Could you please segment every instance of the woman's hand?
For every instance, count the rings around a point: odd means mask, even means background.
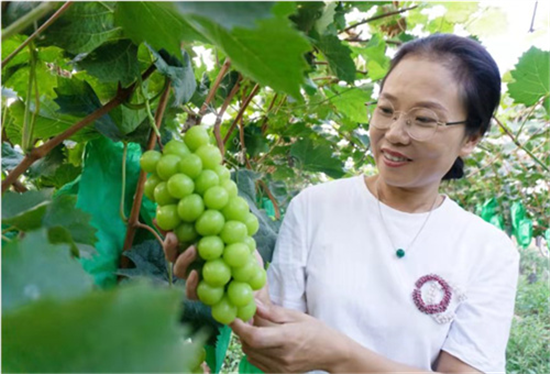
[[[243,350],[247,355],[250,362],[265,372],[291,373],[318,370],[332,371],[333,366],[342,360],[346,360],[348,338],[316,319],[302,312],[283,308],[275,305],[264,305],[258,304],[257,317],[269,322],[269,326],[263,327],[251,326],[237,319],[230,326],[234,333],[238,335],[241,341]]]

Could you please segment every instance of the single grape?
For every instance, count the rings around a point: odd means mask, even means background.
[[[258,265],[257,261],[254,255],[251,255],[249,259],[244,266],[236,268],[231,269],[232,276],[235,280],[243,282],[248,282],[252,277],[255,273],[255,269]]]
[[[230,198],[238,196],[238,188],[235,182],[229,179],[230,180],[224,180],[220,181],[220,186],[222,186],[227,191]]]
[[[168,180],[170,177],[178,172],[178,166],[181,159],[177,156],[172,154],[168,154],[162,156],[158,162],[156,167],[157,175],[163,180]]]
[[[249,248],[246,244],[242,243],[235,243],[229,245],[225,247],[223,255],[224,260],[229,266],[234,267],[241,267],[245,265],[249,258],[250,254]]]
[[[163,181],[155,174],[151,174],[147,179],[144,185],[144,193],[147,198],[152,201],[155,202],[154,194],[154,190],[157,185]]]
[[[179,164],[179,171],[185,174],[193,179],[197,178],[203,170],[202,162],[199,156],[194,154],[190,154],[183,157],[182,158]]]
[[[249,321],[256,313],[257,308],[256,304],[254,300],[251,301],[251,302],[246,305],[241,307],[237,307],[237,318],[238,318],[245,322]]]
[[[216,235],[221,232],[225,223],[225,220],[223,216],[219,211],[215,210],[207,210],[196,220],[195,227],[198,233],[203,236]]]
[[[194,187],[194,183],[191,178],[184,174],[178,173],[171,176],[167,183],[167,188],[170,195],[176,198],[180,199],[184,197],[193,193]]]
[[[205,282],[214,287],[222,287],[226,285],[229,281],[231,277],[231,269],[229,265],[223,260],[220,258],[204,262],[202,270],[202,276]]]
[[[247,227],[244,223],[237,221],[227,221],[224,225],[223,229],[219,234],[224,243],[229,244],[237,243],[239,242],[243,242],[247,235]]]
[[[177,237],[179,242],[193,242],[198,236],[198,234],[193,224],[187,222],[183,222],[177,226],[174,231],[174,232]]]
[[[156,212],[156,221],[158,226],[162,229],[167,231],[169,230],[173,230],[181,221],[177,213],[177,206],[173,204],[169,204],[171,205],[158,206]]]
[[[181,158],[192,153],[190,151],[183,141],[177,140],[178,139],[173,139],[164,145],[163,149],[163,153],[164,155],[171,154],[175,155]]]
[[[190,150],[194,152],[201,146],[209,144],[210,141],[208,133],[205,127],[201,126],[193,126],[187,130],[184,136],[184,141]]]
[[[159,160],[161,159],[162,155],[159,151],[150,150],[145,152],[144,152],[140,159],[140,165],[142,169],[146,172],[151,173],[155,173],[156,171],[156,167]]]
[[[215,304],[219,302],[222,298],[224,294],[224,287],[215,287],[210,285],[205,281],[203,280],[198,283],[197,289],[197,295],[200,301],[206,305],[210,306]]]
[[[209,144],[200,147],[195,151],[195,155],[199,156],[202,162],[205,169],[214,169],[221,164],[222,160],[222,156],[219,149],[216,146]]]
[[[197,194],[192,194],[185,197],[179,201],[178,206],[178,213],[182,220],[186,222],[193,222],[197,220],[204,212],[205,208],[202,197]]]
[[[154,197],[156,202],[160,205],[175,204],[178,200],[171,196],[169,192],[167,187],[167,183],[163,181],[163,182],[158,183],[154,190]]]
[[[227,204],[222,210],[224,217],[228,220],[234,220],[244,222],[246,216],[249,212],[249,208],[248,204],[245,199],[239,196],[231,198]]]
[[[229,170],[223,165],[219,164],[220,165],[216,165],[212,170],[216,172],[218,175],[220,179],[220,182],[226,180],[230,180],[231,176],[231,174]]]
[[[253,290],[257,291],[264,287],[265,284],[267,280],[267,277],[266,272],[262,267],[258,266],[255,269],[254,273],[252,276],[248,281]]]
[[[212,260],[218,258],[222,255],[225,246],[221,238],[217,236],[205,236],[199,241],[197,246],[198,252],[201,258],[205,260]]]
[[[243,243],[247,244],[249,246],[250,252],[250,253],[254,253],[256,249],[256,243],[255,239],[249,236],[247,236],[243,241]]]
[[[214,171],[210,170],[203,170],[195,180],[195,191],[201,195],[202,195],[210,188],[219,185],[219,177]]]
[[[245,217],[244,224],[246,225],[247,229],[248,235],[251,236],[255,235],[258,232],[259,228],[259,223],[258,219],[253,213],[249,212]]]
[[[237,307],[231,304],[227,296],[224,296],[217,304],[213,305],[211,310],[213,318],[217,321],[223,324],[229,324],[234,321],[237,315]]]
[[[204,194],[204,202],[206,206],[210,209],[220,210],[227,204],[229,200],[229,196],[227,192],[223,187],[219,186],[215,186],[208,189]]]
[[[229,284],[227,290],[227,295],[229,299],[232,304],[238,307],[247,305],[249,302],[253,301],[253,291],[250,285],[246,283],[233,280]]]

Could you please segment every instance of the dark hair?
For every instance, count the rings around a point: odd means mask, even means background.
[[[501,86],[500,72],[494,60],[482,45],[472,39],[449,34],[434,34],[427,37],[413,40],[404,44],[398,51],[391,62],[389,70],[381,84],[382,89],[386,79],[399,62],[407,55],[417,55],[437,59],[450,69],[461,88],[462,99],[467,112],[466,135],[471,136],[476,135],[483,136],[488,130],[490,126],[490,121],[500,102]],[[443,180],[461,178],[464,174],[462,160],[459,156]]]

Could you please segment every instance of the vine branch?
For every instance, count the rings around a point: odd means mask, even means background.
[[[240,83],[243,76],[239,74],[236,82],[229,94],[224,101],[221,108],[217,115],[213,131],[214,135],[216,139],[217,145],[224,159],[225,151],[224,143],[222,139],[221,134],[220,128],[223,115],[234,97],[238,91],[240,87]]]
[[[248,96],[244,101],[236,117],[228,131],[223,141],[224,145],[226,144],[231,134],[240,120],[241,118],[244,114],[244,112],[254,96],[258,91],[259,89],[259,84],[256,84],[249,95]]]
[[[2,68],[33,40],[56,20],[71,6],[73,2],[69,1],[62,6],[43,24],[33,33],[15,50],[2,61],[1,66]],[[32,14],[33,10],[31,12],[9,27],[2,34],[2,41],[9,37],[13,34],[19,32],[21,25],[23,30],[27,25],[23,23],[27,21],[27,15],[31,23],[43,15],[42,13]],[[48,4],[48,7],[44,14],[51,9],[51,3],[46,2],[43,4]],[[41,5],[35,9],[41,8]]]
[[[339,33],[344,33],[360,25],[374,21],[380,19],[388,17],[418,8],[418,4],[410,7],[401,9],[376,16],[363,20],[344,29]]]
[[[119,89],[115,97],[103,106],[90,114],[78,122],[62,133],[49,140],[41,146],[32,149],[23,159],[8,175],[2,183],[2,193],[4,193],[33,163],[47,155],[54,148],[83,128],[92,123],[99,118],[106,114],[126,100],[136,87],[136,82],[125,89]],[[151,75],[155,69],[155,65],[151,65],[143,74],[142,79],[145,79]]]
[[[280,218],[280,210],[277,202],[267,185],[264,181],[260,180],[258,180],[258,184],[262,187],[273,204],[274,205],[275,213],[275,217],[278,221]]]
[[[205,101],[201,107],[198,117],[197,121],[197,125],[201,123],[202,118],[206,112],[210,103],[214,97],[216,92],[217,91],[222,80],[225,75],[229,69],[231,62],[229,58],[226,58],[208,94]]]

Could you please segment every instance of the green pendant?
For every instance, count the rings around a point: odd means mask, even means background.
[[[398,249],[396,252],[396,256],[399,258],[403,258],[405,255],[405,251],[402,249]]]

